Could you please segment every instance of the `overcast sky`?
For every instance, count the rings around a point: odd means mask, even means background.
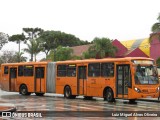
[[[160,12],[160,0],[0,0],[0,11],[1,15],[0,24],[0,32],[6,33],[10,35],[22,33],[22,28],[26,27],[30,27],[34,28],[37,27],[41,28],[45,30],[58,30],[64,32],[69,33],[74,35],[82,40],[86,40],[91,41],[96,37],[107,37],[111,39],[126,40],[138,39],[143,38],[147,38],[151,32],[151,27],[157,20],[158,15]]]

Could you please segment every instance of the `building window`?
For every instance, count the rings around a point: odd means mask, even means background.
[[[8,74],[8,66],[4,66],[4,74]]]
[[[34,73],[33,66],[31,65],[28,65],[24,66],[24,76],[33,76],[33,71]]]
[[[100,75],[100,63],[91,63],[90,65],[89,63],[88,70],[88,76],[91,77],[99,77]]]
[[[66,76],[66,72],[67,68],[66,70],[66,65],[58,65],[57,68],[57,76],[62,77]]]
[[[104,77],[113,77],[114,75],[114,63],[102,63],[101,66],[101,76]]]

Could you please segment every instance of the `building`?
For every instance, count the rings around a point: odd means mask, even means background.
[[[160,57],[160,32],[158,33],[153,33],[150,35],[152,38],[152,40],[150,44],[150,57],[156,60]]]
[[[148,38],[144,38],[146,39],[139,39],[133,40],[121,41],[121,44],[125,46],[126,47],[128,51],[122,56],[125,57],[150,57],[150,46]]]
[[[151,41],[151,45],[149,42],[149,38],[145,38],[143,39],[139,39],[123,41],[120,41],[116,39],[111,43],[118,48],[118,50],[115,56],[118,57],[150,57],[156,60],[156,59],[160,57],[160,42],[157,38],[153,38],[152,43]],[[81,56],[83,52],[87,51],[88,49],[91,45],[90,43],[90,45],[86,45],[71,47],[73,50],[73,55],[80,56]]]

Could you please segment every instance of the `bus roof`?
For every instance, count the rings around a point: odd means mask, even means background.
[[[96,59],[91,59],[77,60],[71,60],[63,61],[59,61],[55,62],[58,64],[69,63],[79,63],[94,62],[104,62],[109,61],[107,62],[112,61],[119,62],[117,61],[121,62],[120,61],[122,62],[134,60],[154,60],[154,59],[143,57],[125,57],[123,58],[110,58]]]
[[[49,62],[21,62],[19,63],[5,63],[1,64],[1,66],[6,65],[11,66],[9,65],[14,65],[12,66],[17,65],[40,65],[38,64],[44,65],[48,63]]]
[[[112,62],[114,61],[116,62],[120,61],[119,62],[121,61],[122,62],[134,60],[154,60],[154,59],[143,57],[126,57],[122,58],[110,58],[96,59],[90,59],[78,60],[74,60],[60,61],[55,62],[58,64],[64,64],[68,63],[66,64],[78,63],[82,63],[95,62],[93,63],[100,62],[108,62],[106,61],[110,62],[108,61]],[[49,61],[45,61],[41,62],[27,62],[13,63],[5,63],[1,64],[1,66],[6,65],[10,66],[13,65],[13,66],[16,65],[40,65],[38,64],[43,65],[47,65],[45,64],[49,63]]]

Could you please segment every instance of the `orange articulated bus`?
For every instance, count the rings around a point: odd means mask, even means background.
[[[132,102],[139,98],[146,98],[148,97],[155,98],[159,97],[159,87],[158,74],[157,70],[156,65],[153,59],[148,58],[136,57],[129,57],[125,58],[113,58],[97,59],[79,60],[75,60],[52,62],[39,62],[17,63],[10,63],[1,65],[1,89],[7,91],[18,92],[23,95],[30,95],[32,92],[39,96],[45,93],[53,93],[64,94],[64,97],[69,98],[74,98],[80,95],[86,98],[101,97],[110,102],[117,98],[126,99],[130,100]]]

